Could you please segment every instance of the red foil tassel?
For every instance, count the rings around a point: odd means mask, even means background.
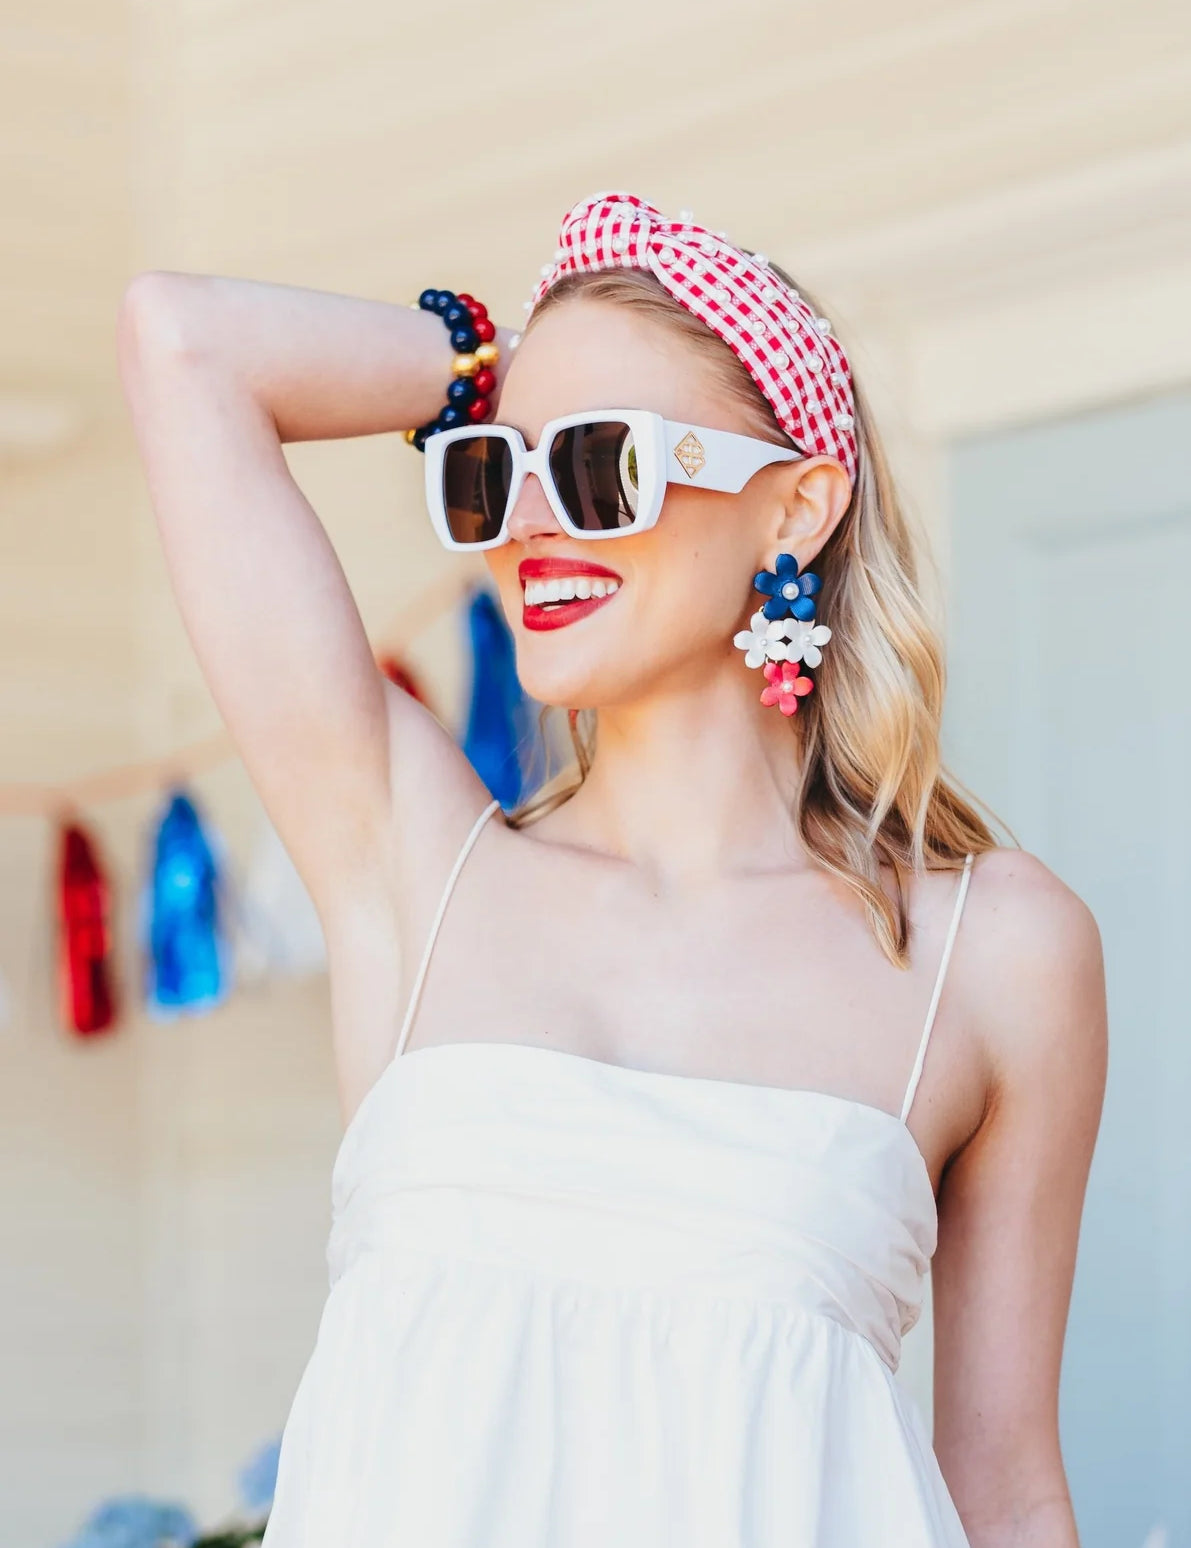
[[[378,659],[378,666],[382,673],[394,684],[403,689],[419,702],[426,704],[427,700],[423,688],[412,672],[394,656],[383,656]]]
[[[116,1018],[110,966],[110,889],[90,836],[78,824],[66,824],[61,831],[59,881],[59,983],[61,1014],[66,1025],[83,1036],[107,1030]]]

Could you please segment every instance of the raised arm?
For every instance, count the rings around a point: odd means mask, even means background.
[[[433,828],[440,814],[449,845],[467,812],[486,797],[462,755],[432,717],[379,673],[348,585],[324,529],[290,474],[281,444],[401,430],[431,418],[444,401],[453,351],[438,316],[401,306],[249,281],[168,273],[145,273],[132,282],[123,300],[118,329],[121,370],[176,597],[206,680],[261,797],[326,919],[339,897],[358,889],[412,832]],[[508,361],[508,330],[501,329],[498,388]]]
[[[939,1248],[934,1262],[935,1378],[935,1446],[973,1548],[1079,1548],[1059,1444],[1057,1390],[1084,1195],[1104,1093],[1107,1041],[1104,973],[1098,928],[1087,907],[1036,858],[1004,849],[980,857],[963,932],[963,996],[986,1052],[992,1083],[984,1121],[945,1172],[941,1191]]]

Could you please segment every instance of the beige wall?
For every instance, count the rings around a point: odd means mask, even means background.
[[[137,266],[211,268],[407,300],[429,281],[471,286],[515,321],[564,208],[581,193],[624,185],[765,250],[820,289],[867,376],[913,504],[946,551],[944,448],[953,435],[1155,391],[1191,377],[1191,44],[1184,0],[1141,0],[1127,11],[1091,0],[737,5],[731,17],[708,0],[547,8],[518,1],[462,18],[452,33],[425,7],[260,0],[58,0],[49,10],[0,21],[0,270],[1,778],[62,778],[202,735],[216,723],[168,599],[114,379],[111,324],[122,281]],[[181,1493],[207,1515],[227,1508],[235,1466],[281,1419],[315,1328],[322,1292],[328,1170],[336,1139],[323,983],[256,988],[202,1021],[162,1028],[134,1014],[117,1037],[84,1049],[55,1030],[48,980],[46,827],[7,819],[0,828],[0,965],[16,1002],[0,1040],[0,1533],[13,1548],[54,1543],[102,1492],[134,1486]],[[330,528],[374,633],[442,562],[419,515],[418,460],[395,440],[300,451],[294,464]],[[151,803],[136,799],[95,814],[125,899],[134,897]],[[250,851],[257,806],[234,765],[199,782],[240,866]],[[420,647],[450,704],[456,681],[447,624]],[[919,1335],[907,1355],[907,1380],[924,1399],[930,1352]],[[126,911],[124,962],[135,963]]]

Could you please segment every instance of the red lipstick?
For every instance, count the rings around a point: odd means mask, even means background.
[[[528,580],[547,579],[559,576],[589,576],[614,579],[619,582],[622,578],[617,572],[604,566],[582,559],[557,556],[528,557],[520,562],[518,572],[523,585]]]
[[[587,616],[613,599],[621,583],[622,577],[610,568],[586,560],[551,556],[524,559],[517,570],[527,597],[523,609],[523,624],[529,631],[540,632],[562,628]],[[543,584],[563,577],[580,579],[599,586],[603,594],[547,601],[539,595]],[[531,588],[537,594],[532,602],[527,599]]]

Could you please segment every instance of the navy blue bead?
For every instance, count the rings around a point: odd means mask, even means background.
[[[455,302],[456,298],[454,294],[448,290],[438,290],[432,308],[440,315],[445,314],[447,308]]]
[[[421,293],[418,300],[419,307],[424,310],[435,310],[439,292],[433,288],[428,288]]]
[[[450,429],[469,422],[465,409],[449,403],[440,411],[436,424],[440,429]]]
[[[447,388],[447,395],[448,401],[463,408],[472,401],[478,395],[473,381],[469,378],[455,378]]]
[[[444,323],[451,327],[455,327],[461,324],[471,324],[471,315],[465,303],[454,300],[442,314]]]
[[[425,443],[427,436],[427,428],[423,426],[416,429],[412,438],[412,443],[415,448],[420,451],[424,450]]]
[[[460,327],[453,330],[450,335],[450,341],[453,349],[459,352],[470,352],[477,348],[479,343],[478,336],[471,327]]]

